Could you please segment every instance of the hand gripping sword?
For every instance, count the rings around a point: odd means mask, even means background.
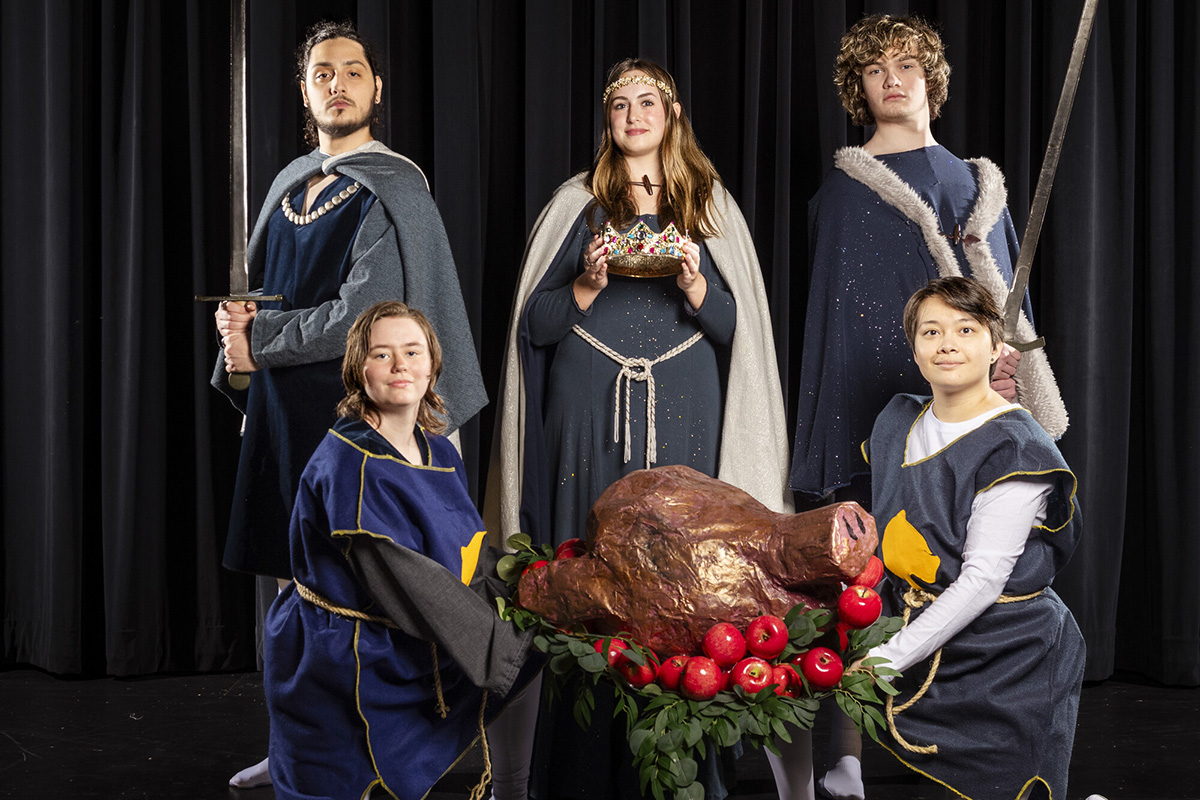
[[[1016,342],[1018,320],[1027,287],[1033,259],[1037,246],[1072,107],[1093,25],[1098,0],[1085,0],[1066,75],[1051,130],[1044,158],[1014,271],[1012,287],[1007,297],[1004,310],[1004,337],[1006,342],[1019,351],[1028,351],[1045,345],[1044,336],[1029,342]]]
[[[199,295],[194,298],[198,302],[231,302],[244,304],[251,301],[284,300],[282,295],[261,296],[249,294],[249,279],[246,252],[248,229],[248,170],[246,96],[245,0],[231,0],[231,97],[230,122],[231,144],[231,253],[229,273],[230,290],[228,295]],[[239,391],[248,388],[250,381],[249,373],[228,373],[227,379],[231,388]]]

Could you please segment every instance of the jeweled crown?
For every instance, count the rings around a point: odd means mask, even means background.
[[[603,240],[611,261],[612,255],[650,255],[665,256],[682,259],[685,238],[680,235],[674,223],[670,223],[661,233],[656,233],[640,219],[626,234],[619,234],[610,223],[606,223]]]

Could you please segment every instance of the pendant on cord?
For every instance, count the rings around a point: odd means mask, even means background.
[[[655,184],[651,182],[648,176],[644,174],[641,181],[629,181],[629,185],[640,185],[644,187],[649,196],[653,196],[653,187],[661,188],[663,184]]]

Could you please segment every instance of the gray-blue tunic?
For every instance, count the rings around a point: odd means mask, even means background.
[[[937,779],[972,800],[1014,800],[1029,781],[1040,780],[1057,799],[1065,797],[1085,656],[1084,641],[1072,615],[1049,585],[1073,553],[1082,527],[1075,493],[1076,481],[1051,439],[1024,409],[1004,412],[925,459],[906,463],[907,437],[930,398],[898,394],[879,416],[869,442],[874,512],[885,540],[903,530],[913,539],[911,549],[925,546],[937,560],[934,580],[894,572],[899,566],[885,559],[887,592],[894,609],[904,609],[903,594],[910,584],[936,595],[957,579],[962,567],[967,525],[975,496],[998,482],[1023,475],[1049,476],[1055,481],[1044,525],[1034,527],[1004,589],[1004,596],[1032,598],[992,605],[942,647],[940,664],[926,694],[894,719],[899,734],[913,746],[937,745],[937,754],[911,753],[895,741],[887,746],[908,768]],[[927,677],[928,665],[917,665],[897,681],[898,705],[908,700]],[[897,533],[886,528],[897,519]]]

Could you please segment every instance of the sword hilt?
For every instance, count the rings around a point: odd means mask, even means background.
[[[194,298],[196,302],[237,302],[284,301],[284,295],[262,295],[240,294],[230,294],[220,296],[198,295]],[[227,381],[231,389],[244,392],[250,386],[250,373],[233,372],[227,374]]]

